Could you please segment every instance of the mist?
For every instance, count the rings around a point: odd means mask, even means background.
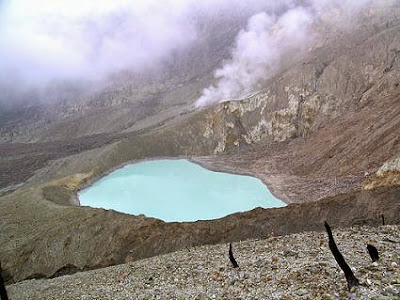
[[[372,1],[366,0],[357,1],[345,0],[341,1],[333,0],[313,0],[311,1],[299,1],[278,14],[270,11],[264,11],[256,14],[249,18],[246,28],[240,31],[236,39],[235,45],[231,53],[231,58],[215,71],[214,75],[216,83],[204,89],[201,96],[196,103],[197,107],[204,106],[226,101],[242,99],[247,95],[262,88],[262,84],[277,73],[280,69],[285,58],[291,55],[298,55],[308,50],[317,34],[313,31],[315,22],[324,22],[331,27],[342,27],[351,26],[352,17]]]
[[[199,37],[199,23],[204,22],[205,17],[212,21],[222,15],[243,15],[250,16],[246,26],[238,34],[229,59],[221,67],[216,66],[215,77],[215,84],[204,89],[202,95],[196,104],[201,106],[239,98],[259,88],[265,80],[271,77],[279,70],[283,58],[291,51],[305,51],[314,39],[313,28],[315,22],[327,13],[339,7],[351,16],[371,0],[282,0],[278,1],[258,0],[241,1],[237,0],[143,0],[98,0],[94,1],[62,0],[2,0],[0,4],[0,104],[21,99],[33,99],[26,94],[32,89],[38,90],[64,82],[76,83],[80,90],[84,90],[86,86],[94,86],[93,82],[107,81],[109,76],[125,70],[137,73],[162,65],[174,52],[187,50]]]
[[[245,5],[238,1],[221,0],[217,1],[173,0],[118,0],[110,1],[104,0],[88,1],[68,0],[28,0],[22,1],[10,0],[3,2],[0,8],[0,81],[7,82],[21,81],[34,86],[45,84],[54,79],[75,80],[81,78],[99,80],[112,73],[128,69],[139,71],[159,63],[174,51],[183,50],[197,38],[196,16],[203,14],[225,12],[259,6],[264,2],[259,0],[247,1]]]
[[[191,23],[184,19],[186,7],[181,1],[146,1],[146,5],[139,1],[79,1],[75,0],[63,1],[43,1],[29,0],[27,1],[8,1],[2,6],[0,29],[0,79],[5,80],[11,76],[33,85],[44,84],[54,79],[78,79],[82,78],[99,79],[107,74],[128,68],[141,69],[147,65],[156,62],[176,48],[182,48],[197,37]]]

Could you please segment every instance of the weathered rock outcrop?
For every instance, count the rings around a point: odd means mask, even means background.
[[[363,188],[367,190],[372,190],[382,186],[400,186],[400,156],[395,156],[395,157],[385,162],[378,170],[375,174],[366,174],[367,179],[363,183]]]

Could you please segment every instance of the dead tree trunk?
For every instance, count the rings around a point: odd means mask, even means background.
[[[233,255],[232,249],[232,245],[230,242],[229,251],[229,258],[234,268],[238,268],[239,266],[236,261]]]
[[[370,244],[367,244],[367,249],[370,256],[373,262],[375,262],[379,260],[379,256],[378,251],[376,247]]]
[[[1,263],[0,264],[0,299],[3,300],[8,300],[8,298],[4,283],[4,281],[2,276],[2,272]]]
[[[337,246],[334,240],[330,227],[326,221],[325,222],[325,227],[328,234],[329,240],[329,247],[336,261],[337,262],[344,273],[347,281],[349,291],[352,287],[359,285],[359,282],[357,278],[356,278],[348,264],[346,263],[344,258],[337,247]]]

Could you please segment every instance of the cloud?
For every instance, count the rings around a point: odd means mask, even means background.
[[[44,84],[54,79],[69,80],[90,79],[100,79],[110,74],[123,70],[139,71],[158,64],[173,52],[187,48],[197,37],[196,18],[206,15],[254,10],[268,6],[263,0],[250,0],[245,2],[237,0],[206,0],[202,1],[192,0],[95,0],[82,1],[78,0],[5,0],[0,7],[0,84],[8,81],[13,82],[17,80],[34,86]]]
[[[71,0],[67,1],[51,0],[44,1],[32,0],[25,1],[10,1],[1,6],[0,53],[0,79],[5,79],[12,74],[31,83],[35,84],[57,78],[67,79],[81,77],[98,79],[108,73],[130,68],[140,69],[149,64],[160,59],[175,49],[184,47],[197,37],[192,24],[184,19],[185,12],[189,7],[182,1],[129,1],[125,0],[109,1],[83,1]]]

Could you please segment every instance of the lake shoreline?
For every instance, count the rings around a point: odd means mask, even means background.
[[[265,209],[282,207],[287,206],[285,202],[275,197],[262,180],[250,174],[218,171],[205,167],[192,158],[184,158],[143,160],[132,164],[127,164],[93,182],[90,186],[79,190],[71,200],[76,205],[98,208],[111,209],[116,211],[133,215],[138,215],[142,214],[168,222],[194,222],[198,220],[212,220],[225,217],[234,213],[243,213],[258,207]],[[109,180],[102,181],[109,175]],[[135,181],[130,181],[132,175]]]

